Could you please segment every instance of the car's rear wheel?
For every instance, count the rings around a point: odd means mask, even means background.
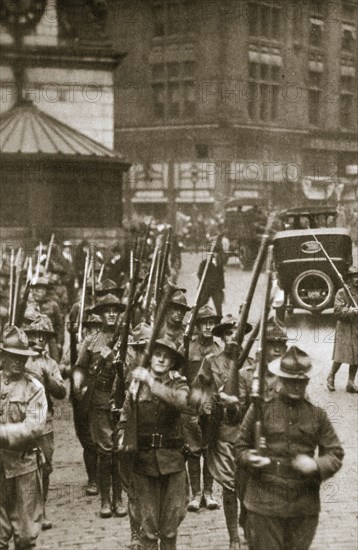
[[[299,274],[294,281],[292,287],[292,296],[294,301],[298,307],[305,309],[311,312],[319,312],[329,307],[333,299],[334,293],[334,285],[330,277],[325,273],[319,270],[312,269]]]

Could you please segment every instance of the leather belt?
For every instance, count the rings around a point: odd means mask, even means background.
[[[184,446],[184,441],[182,437],[171,437],[157,433],[152,434],[138,435],[138,444],[140,449],[157,448],[180,448]]]

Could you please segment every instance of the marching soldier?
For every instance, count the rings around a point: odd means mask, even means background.
[[[183,321],[186,313],[191,309],[187,304],[186,297],[182,291],[177,291],[172,297],[169,303],[164,324],[160,332],[159,338],[166,337],[173,341],[177,348],[178,349],[183,343],[183,338],[185,329],[183,325]]]
[[[207,458],[209,470],[214,479],[223,487],[223,505],[226,523],[230,539],[230,550],[240,550],[240,541],[238,531],[238,506],[235,488],[235,474],[234,445],[240,419],[240,410],[237,396],[230,396],[222,391],[233,365],[237,361],[240,350],[235,338],[235,332],[238,326],[238,320],[231,315],[226,315],[221,323],[212,330],[213,335],[221,338],[224,343],[224,349],[218,353],[205,357],[193,385],[194,391],[192,396],[199,405],[199,411],[202,416],[212,419],[211,425],[216,424],[216,431],[211,434],[207,454]],[[247,322],[246,333],[253,329]]]
[[[50,356],[58,363],[62,355],[62,351],[64,340],[64,328],[63,321],[59,306],[55,301],[48,298],[47,294],[49,286],[49,280],[45,277],[39,277],[36,282],[31,285],[32,291],[32,297],[40,313],[49,317],[55,332],[56,336],[50,339],[48,344],[49,348]]]
[[[45,462],[42,467],[43,499],[43,511],[42,530],[51,529],[52,523],[46,517],[46,511],[45,507],[47,499],[49,487],[49,479],[50,475],[53,470],[52,461],[54,450],[54,441],[53,422],[54,406],[51,398],[62,399],[66,396],[66,389],[56,361],[49,357],[46,348],[49,339],[55,335],[50,319],[45,316],[41,316],[30,325],[25,331],[28,337],[31,348],[39,354],[36,358],[30,357],[26,364],[26,371],[41,382],[45,389],[48,408],[45,430],[37,442],[45,458]]]
[[[277,385],[278,379],[268,370],[267,365],[284,354],[287,349],[287,336],[284,330],[284,327],[276,318],[272,317],[267,321],[266,334],[266,367],[264,383],[265,383],[265,398],[268,398],[274,394]],[[239,396],[240,418],[243,419],[251,403],[251,398],[253,378],[256,369],[256,365],[253,360],[252,363],[242,368],[239,372]],[[244,502],[244,494],[248,477],[245,469],[241,468],[237,468],[236,473],[237,494],[240,501],[240,510],[239,523],[243,528],[246,535],[246,520],[247,514]]]
[[[182,434],[180,416],[187,405],[189,389],[185,379],[176,372],[183,366],[184,357],[176,348],[173,342],[167,338],[156,340],[150,370],[139,367],[132,372],[133,381],[140,383],[139,390],[133,390],[137,395],[132,395],[137,401],[137,428],[139,449],[137,458],[132,463],[132,474],[135,494],[138,500],[141,521],[143,550],[157,550],[159,538],[161,550],[176,550],[177,530],[185,515],[187,499],[186,492],[186,473],[183,453],[184,441]],[[127,394],[119,427],[119,448],[122,448],[124,430],[134,421],[130,395]]]
[[[248,512],[246,527],[250,550],[266,550],[270,548],[280,550],[309,550],[317,527],[320,508],[319,490],[321,482],[332,476],[340,469],[344,453],[337,436],[324,410],[312,404],[306,396],[306,388],[316,369],[312,364],[310,357],[296,346],[292,346],[282,357],[269,364],[268,368],[272,374],[279,377],[280,386],[277,392],[262,404],[262,421],[266,444],[265,456],[258,455],[255,446],[255,408],[251,406],[242,424],[235,447],[238,466],[247,468],[250,476],[246,489],[244,502]]]
[[[13,535],[16,550],[35,548],[42,517],[42,500],[36,440],[44,433],[47,410],[47,403],[44,388],[40,382],[25,372],[25,365],[30,356],[35,358],[38,354],[29,348],[27,338],[23,331],[11,325],[3,334],[3,343],[0,347],[1,352],[0,389],[1,396],[0,413],[0,547],[6,549]]]
[[[110,493],[111,485],[113,494],[113,511],[116,516],[121,517],[127,514],[122,502],[121,489],[118,466],[118,457],[113,448],[113,431],[114,425],[111,413],[111,392],[115,376],[113,365],[113,351],[107,346],[113,338],[119,314],[124,311],[125,307],[115,296],[108,294],[99,299],[97,304],[91,310],[94,314],[99,314],[102,319],[102,329],[91,338],[84,340],[73,373],[73,388],[76,399],[82,400],[84,408],[89,411],[89,422],[91,437],[96,446],[98,458],[97,467],[97,474],[101,498],[101,504],[100,517],[107,518],[112,516]]]
[[[355,383],[355,379],[358,368],[358,308],[354,305],[346,294],[345,290],[342,288],[338,290],[335,299],[334,310],[337,320],[334,349],[333,354],[333,364],[327,380],[327,387],[329,391],[335,391],[335,376],[343,362],[349,364],[349,374],[346,389],[347,393],[358,393],[358,387]],[[357,305],[358,303],[358,267],[351,267],[346,276],[347,284]]]
[[[188,409],[183,413],[182,418],[183,429],[185,440],[189,447],[188,466],[189,477],[192,493],[192,498],[188,506],[188,510],[194,512],[198,511],[202,501],[208,509],[214,509],[218,508],[218,504],[212,495],[213,485],[213,479],[208,468],[206,454],[206,450],[207,444],[204,439],[198,415],[194,407],[189,406]],[[196,319],[197,333],[193,338],[189,346],[189,352],[188,363],[184,368],[185,374],[190,388],[191,388],[200,368],[203,358],[211,354],[216,354],[220,352],[220,347],[214,339],[212,333],[213,328],[220,323],[221,318],[216,315],[212,308],[205,304],[199,311]],[[201,492],[201,456],[203,456],[203,495]],[[184,351],[182,346],[179,351]]]
[[[96,446],[91,436],[89,424],[89,416],[88,405],[85,400],[78,399],[73,390],[73,385],[70,356],[70,348],[68,348],[66,355],[61,359],[60,369],[62,376],[71,378],[71,385],[70,398],[73,409],[73,418],[76,435],[83,449],[83,458],[88,479],[86,490],[86,494],[90,496],[94,496],[98,494],[97,479],[97,453]],[[89,340],[98,333],[102,326],[102,320],[100,316],[91,313],[83,323],[84,337],[83,343]],[[79,344],[80,351],[82,344]]]

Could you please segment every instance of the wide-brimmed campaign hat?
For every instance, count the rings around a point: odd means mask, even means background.
[[[104,296],[105,294],[109,294],[109,293],[117,295],[119,297],[121,297],[124,291],[124,287],[118,286],[115,281],[114,281],[110,279],[106,279],[96,287],[96,294],[99,296]]]
[[[317,374],[321,367],[313,364],[309,355],[305,352],[296,346],[291,346],[283,355],[283,356],[271,362],[268,366],[268,370],[273,374],[282,378],[303,379],[308,379]]]
[[[222,316],[217,315],[213,309],[207,304],[206,304],[200,308],[197,315],[196,322],[199,323],[207,319],[213,319],[216,324],[219,324],[222,318]]]
[[[156,339],[154,349],[157,347],[162,347],[170,351],[175,361],[173,368],[178,369],[179,369],[183,366],[185,362],[185,358],[183,354],[179,351],[177,349],[173,341],[166,337],[161,338],[157,340]]]
[[[15,326],[11,326],[4,330],[3,337],[3,341],[0,345],[0,351],[14,355],[31,357],[29,356],[35,357],[39,355],[38,353],[29,348],[28,339],[24,331],[20,329]]]
[[[129,335],[128,340],[128,345],[133,347],[146,345],[150,338],[152,331],[152,327],[146,323],[142,322],[137,325],[133,330],[131,335]]]
[[[126,306],[120,302],[120,301],[115,295],[111,294],[106,294],[100,297],[95,305],[89,310],[93,313],[101,313],[105,309],[109,307],[115,308],[119,313],[124,311],[126,308]]]
[[[55,336],[56,334],[53,328],[52,322],[48,316],[44,315],[40,315],[29,325],[23,330],[27,334],[40,332],[45,334],[49,337]]]
[[[170,301],[169,302],[169,306],[175,305],[180,307],[186,311],[188,311],[192,309],[187,305],[187,301],[185,296],[181,289],[180,291],[175,292]]]
[[[222,320],[220,324],[215,327],[214,328],[212,332],[213,335],[221,338],[227,329],[231,329],[235,327],[239,324],[239,320],[231,314],[227,314]],[[252,329],[253,328],[251,324],[250,323],[246,323],[245,332],[245,334],[249,333]]]

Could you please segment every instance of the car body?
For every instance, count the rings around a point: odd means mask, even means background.
[[[341,285],[339,279],[332,266],[325,256],[321,248],[322,245],[339,272],[344,276],[352,262],[352,242],[348,230],[341,227],[336,227],[335,223],[337,214],[335,209],[323,207],[314,208],[296,208],[284,211],[279,216],[282,229],[276,232],[273,238],[275,266],[280,287],[285,291],[285,311],[293,311],[294,307],[304,309],[314,313],[319,313],[333,306],[335,293]]]

